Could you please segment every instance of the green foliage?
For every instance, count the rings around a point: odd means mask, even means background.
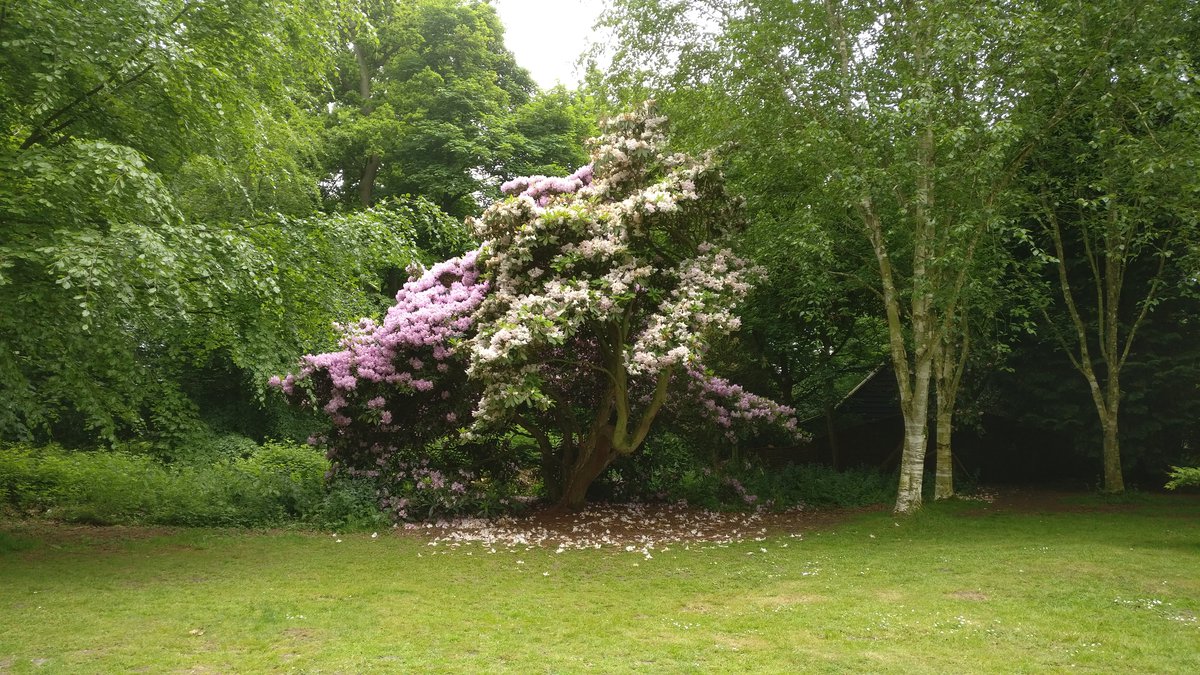
[[[459,218],[477,212],[480,198],[496,198],[499,181],[534,167],[565,174],[579,166],[567,166],[580,157],[587,119],[571,95],[561,91],[531,99],[535,87],[528,73],[517,65],[503,44],[503,28],[491,4],[459,0],[423,0],[403,3],[355,0],[341,13],[341,39],[346,48],[339,56],[332,101],[321,102],[326,124],[323,187],[327,200],[344,207],[364,207],[388,197],[409,193],[424,195]]]
[[[427,254],[415,248],[418,238],[437,249],[461,248],[467,239],[461,228],[425,200],[412,200],[352,214],[301,218],[269,217],[227,225],[178,224],[150,231],[133,225],[77,233],[61,232],[49,242],[34,233],[7,250],[16,262],[0,292],[9,309],[0,318],[0,383],[13,394],[0,401],[0,434],[11,438],[58,437],[62,426],[73,425],[87,429],[74,442],[144,435],[177,440],[196,434],[197,408],[206,393],[187,384],[213,369],[241,383],[246,406],[254,406],[270,375],[283,370],[302,354],[329,347],[338,335],[332,325],[382,313],[392,278],[404,276],[404,267]]]
[[[324,4],[305,0],[264,3],[240,0],[212,3],[187,0],[159,3],[118,0],[90,3],[36,1],[4,4],[0,14],[0,300],[0,438],[59,438],[75,444],[147,434],[181,437],[194,431],[197,409],[180,384],[181,371],[216,352],[252,373],[264,363],[286,362],[315,332],[329,340],[328,322],[344,304],[364,305],[358,266],[376,273],[381,253],[364,240],[383,228],[342,227],[342,240],[310,249],[347,262],[343,267],[287,265],[296,245],[316,244],[315,228],[293,227],[272,250],[273,225],[229,225],[228,221],[267,210],[306,215],[315,207],[311,132],[303,115],[305,91],[327,64],[325,33],[331,19]],[[336,311],[298,329],[280,318],[291,290],[278,276],[298,270],[334,283],[315,288],[335,291],[319,298]],[[396,245],[392,227],[384,266],[404,266],[412,252]]]
[[[153,524],[199,526],[277,526],[296,522],[325,527],[367,527],[385,522],[372,499],[363,494],[363,486],[343,481],[324,486],[329,463],[312,447],[270,441],[241,456],[166,465],[152,456],[124,451],[79,452],[50,447],[9,446],[0,455],[0,495],[5,506],[20,514],[93,524]],[[246,448],[238,442],[238,452]]]
[[[819,508],[845,508],[880,504],[895,498],[895,476],[868,469],[837,470],[823,465],[812,464],[771,467],[756,461],[730,460],[716,465],[692,444],[671,432],[660,432],[648,440],[642,453],[612,467],[596,487],[595,496],[629,500],[683,501],[692,506],[716,510]]]
[[[102,141],[118,145],[149,159],[151,171],[167,179],[180,176],[183,193],[209,183],[204,195],[227,195],[231,201],[196,204],[197,209],[228,213],[271,209],[290,202],[307,191],[294,188],[308,174],[310,205],[313,193],[311,174],[312,139],[301,116],[306,87],[322,74],[329,59],[326,35],[332,20],[328,4],[304,0],[283,0],[266,4],[252,0],[229,0],[219,3],[179,0],[160,3],[120,0],[87,3],[35,0],[5,4],[0,29],[0,129],[0,157],[6,165],[73,151],[69,146]],[[85,180],[106,179],[107,202],[132,206],[142,199],[138,191],[121,186],[120,173],[91,174],[92,166],[74,175]],[[29,187],[49,205],[76,202],[90,193],[73,191],[61,181],[47,180]],[[0,211],[7,210],[7,192],[0,195]],[[65,175],[75,163],[62,162]]]
[[[1200,487],[1200,467],[1173,467],[1169,475],[1171,480],[1165,485],[1166,488],[1174,490],[1180,487]]]
[[[502,139],[498,151],[502,156],[502,166],[498,175],[508,177],[540,175],[555,176],[569,175],[590,160],[585,145],[587,140],[599,135],[599,111],[591,97],[582,92],[564,89],[561,85],[549,90],[537,92],[530,100],[514,110],[510,119],[508,136]]]

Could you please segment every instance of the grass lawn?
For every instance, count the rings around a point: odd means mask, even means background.
[[[792,531],[768,535],[764,540],[656,551],[652,559],[622,550],[499,549],[472,545],[450,550],[413,535],[268,532],[73,527],[13,522],[0,525],[0,672],[478,672],[482,671],[541,672],[1043,672],[1047,671],[1200,672],[1200,500],[1186,496],[1150,496],[1115,505],[1088,498],[1015,509],[969,503],[938,504],[905,521],[874,512],[809,528],[800,517]]]

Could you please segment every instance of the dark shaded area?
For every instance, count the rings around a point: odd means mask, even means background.
[[[1082,379],[1059,354],[1047,353],[1045,343],[1033,343],[1014,355],[1021,367],[993,377],[970,405],[982,410],[970,411],[954,434],[955,474],[974,483],[999,484],[1063,485],[1086,489],[1100,485],[1100,431]],[[1127,440],[1124,461],[1130,484],[1146,489],[1161,489],[1168,466],[1193,461],[1197,418],[1190,413],[1198,405],[1195,380],[1160,378],[1150,364],[1177,361],[1186,354],[1168,349],[1169,353],[1149,354],[1130,368],[1128,404],[1122,413],[1123,432]],[[787,448],[762,448],[755,451],[763,460],[778,467],[789,463],[820,463],[841,469],[863,467],[889,472],[898,467],[903,434],[896,383],[890,367],[882,367],[861,381],[835,408],[836,443],[832,443],[823,416],[804,421],[813,438],[809,443]],[[934,470],[934,439],[931,421],[927,468]]]

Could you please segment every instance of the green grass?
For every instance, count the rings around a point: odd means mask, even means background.
[[[838,672],[1200,672],[1200,500],[1183,496],[1148,500],[1116,510],[1021,513],[962,504],[938,505],[907,521],[872,513],[794,537],[783,533],[759,542],[659,552],[651,560],[621,551],[498,550],[433,547],[414,537],[312,534],[285,532],[69,527],[15,523],[0,527],[0,672],[173,672]]]

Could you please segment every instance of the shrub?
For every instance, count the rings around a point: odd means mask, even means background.
[[[290,520],[312,520],[318,511],[325,491],[324,476],[329,468],[329,463],[320,453],[307,446],[269,441],[250,455],[235,462],[236,471],[250,478],[252,493],[271,502],[282,510],[283,516]]]
[[[322,528],[343,531],[352,531],[374,529],[390,524],[390,519],[381,509],[378,503],[377,489],[373,481],[342,476],[336,476],[331,480],[319,506],[314,523]]]
[[[374,469],[366,470],[343,468],[342,474],[353,477],[371,479],[376,486],[380,509],[396,522],[425,520],[466,515],[488,516],[516,511],[526,503],[524,497],[534,493],[534,483],[522,479],[523,448],[504,439],[496,439],[481,447],[455,442],[429,445],[419,452],[400,450],[378,461]]]
[[[53,446],[43,448],[11,447],[0,453],[0,493],[6,506],[24,515],[44,515],[68,521],[101,524],[131,523],[200,526],[272,526],[290,523],[341,526],[358,523],[368,526],[381,521],[376,508],[374,517],[361,495],[362,487],[345,481],[336,481],[327,488],[323,480],[329,464],[314,448],[270,441],[241,458],[211,462],[165,464],[148,455],[117,451],[70,452]]]
[[[1164,487],[1174,490],[1180,487],[1200,487],[1200,467],[1173,467],[1169,475],[1171,479]]]
[[[443,475],[439,469],[398,458],[436,443],[473,442],[521,431],[539,442],[544,490],[564,507],[581,507],[588,488],[614,460],[638,452],[653,422],[671,401],[682,400],[732,443],[741,436],[736,427],[776,426],[795,432],[794,412],[713,375],[702,363],[710,344],[739,328],[733,310],[760,276],[758,269],[726,247],[745,225],[740,201],[727,193],[714,153],[697,158],[667,150],[664,119],[651,106],[602,122],[603,134],[593,142],[592,162],[567,177],[519,177],[500,186],[508,198],[492,203],[474,223],[476,236],[487,243],[473,252],[412,274],[380,324],[367,318],[345,328],[339,351],[303,357],[297,371],[269,382],[296,403],[319,408],[329,416],[330,428],[324,439],[337,466],[395,477],[389,491],[408,518],[407,498],[432,497],[434,507],[458,510],[478,475]],[[459,486],[454,494],[438,493],[442,482]]]

